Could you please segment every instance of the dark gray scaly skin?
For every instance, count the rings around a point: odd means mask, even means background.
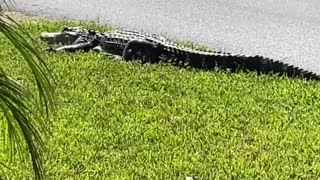
[[[256,71],[258,75],[263,74],[277,74],[281,76],[285,74],[289,77],[298,77],[310,80],[320,80],[320,76],[316,74],[285,63],[260,56],[249,56],[213,51],[209,52],[197,50],[179,45],[161,36],[140,32],[122,30],[102,33],[91,30],[87,30],[80,27],[70,27],[64,26],[62,32],[46,33],[42,33],[40,38],[50,44],[57,43],[55,44],[61,43],[63,46],[53,50],[56,51],[63,51],[61,50],[72,52],[78,50],[82,50],[87,51],[92,50],[110,53],[120,56],[125,60],[135,60],[139,59],[147,62],[156,63],[163,59],[168,60],[175,65],[187,65],[194,68],[209,70],[217,68],[234,72],[241,70],[246,72],[251,71]]]

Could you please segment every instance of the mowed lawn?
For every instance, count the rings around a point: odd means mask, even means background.
[[[49,152],[43,156],[47,179],[182,179],[193,174],[200,179],[281,179],[296,178],[317,179],[320,175],[320,83],[301,80],[241,73],[235,74],[224,72],[205,72],[188,69],[181,69],[163,64],[153,65],[119,61],[94,53],[65,53],[49,54],[44,52],[47,63],[53,70],[58,105],[55,115],[47,124],[52,135],[44,140]],[[0,34],[0,52],[1,66],[13,77],[27,86],[31,85],[31,74],[13,46]],[[64,25],[80,25],[76,22],[59,22],[34,20],[28,23],[24,18],[24,26],[39,43],[41,48],[46,48],[45,44],[40,42],[38,36],[42,31],[57,31]],[[4,171],[10,179],[29,179],[31,175],[29,167],[17,160],[9,164],[13,171]],[[7,162],[5,156],[0,154],[0,162]]]

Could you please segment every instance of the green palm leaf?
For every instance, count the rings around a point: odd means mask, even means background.
[[[0,138],[2,138],[7,151],[10,157],[17,153],[23,156],[24,147],[26,147],[30,156],[36,180],[37,179],[43,179],[43,168],[40,153],[45,147],[41,137],[46,131],[43,120],[43,116],[41,119],[37,114],[38,110],[48,118],[51,111],[53,110],[54,104],[53,88],[50,82],[50,70],[46,65],[39,52],[36,48],[37,46],[33,40],[23,28],[11,18],[3,13],[0,7],[0,30],[20,53],[31,69],[39,94],[39,99],[35,100],[31,93],[20,84],[9,77],[7,75],[0,66],[0,110],[6,119],[0,119]]]

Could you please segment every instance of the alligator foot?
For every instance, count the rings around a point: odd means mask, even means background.
[[[123,60],[122,56],[110,54],[109,53],[105,53],[103,54],[107,57],[113,58],[119,60]]]
[[[96,52],[99,53],[104,52],[104,51],[100,45],[97,46],[92,49],[95,53]]]

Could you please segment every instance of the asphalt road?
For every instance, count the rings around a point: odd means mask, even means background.
[[[282,60],[289,63],[320,74],[320,65],[319,61],[320,53],[320,0],[263,0],[26,0],[15,0],[17,10],[30,14],[58,18],[70,18],[80,20],[94,21],[119,27],[141,30],[166,36],[178,40],[189,40],[209,47],[213,49],[218,49],[236,53],[240,53],[250,55],[262,55],[270,58]]]

